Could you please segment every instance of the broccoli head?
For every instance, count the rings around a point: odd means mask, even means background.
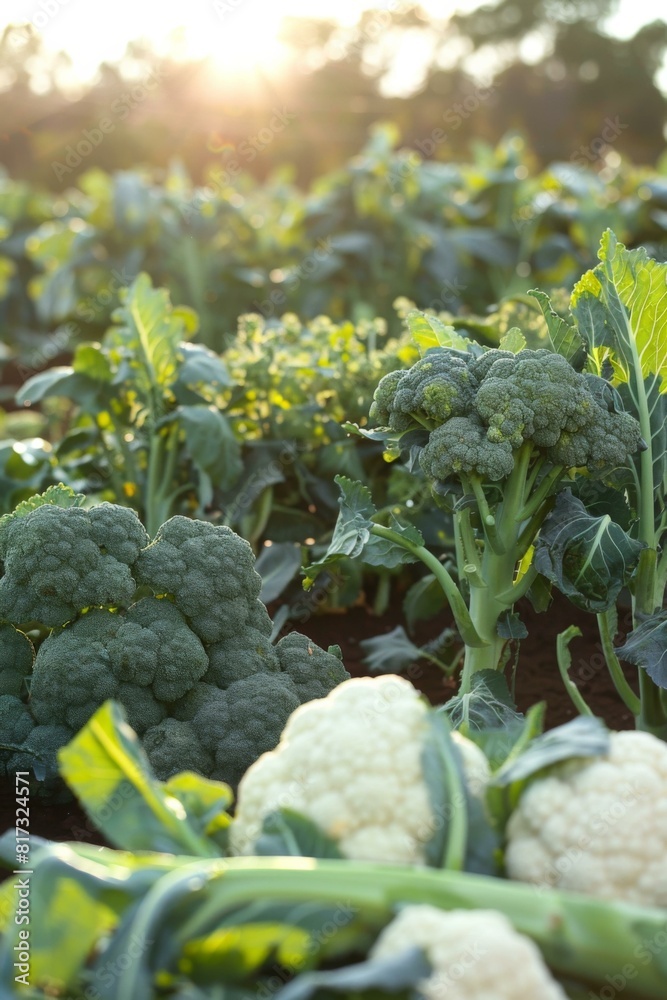
[[[4,574],[0,581],[0,618],[18,624],[36,621],[51,628],[66,624],[89,607],[128,606],[132,601],[136,588],[131,569],[142,547],[148,543],[148,537],[135,512],[122,506],[104,503],[88,510],[44,504],[24,513],[16,513],[2,519],[0,526],[0,557],[4,565]]]
[[[630,456],[642,446],[638,421],[624,411],[620,396],[607,382],[593,375],[578,373],[564,357],[547,350],[522,350],[516,353],[492,349],[474,358],[448,348],[433,349],[410,369],[388,375],[379,384],[371,414],[396,431],[431,427],[429,440],[419,456],[422,469],[431,479],[444,480],[464,473],[489,481],[498,481],[509,475],[514,467],[513,453],[527,443],[554,465],[569,468],[585,467],[598,471],[626,464]]]
[[[167,718],[146,732],[143,738],[143,748],[158,779],[165,781],[175,774],[185,770],[195,771],[206,775],[213,769],[213,758],[205,749],[198,736],[196,726],[186,721],[179,721],[173,718]]]
[[[159,703],[175,701],[186,693],[208,669],[208,658],[200,641],[188,627],[182,615],[169,601],[144,597],[124,615],[101,609],[94,609],[64,628],[52,632],[39,648],[33,671],[30,703],[35,718],[42,723],[62,723],[77,729],[84,725],[97,708],[108,698],[116,698],[124,704],[120,689],[144,688],[148,692],[128,708],[139,731],[159,721]]]
[[[452,417],[468,414],[474,396],[475,384],[470,371],[470,357],[451,351],[434,351],[427,354],[408,370],[391,373],[381,380],[375,394],[371,417],[377,420],[385,418],[383,422],[393,430],[400,431],[410,426],[412,415],[431,423],[440,424]]]
[[[325,697],[336,686],[349,678],[349,674],[343,665],[339,647],[331,647],[329,651],[323,650],[304,635],[294,632],[283,637],[275,647],[280,663],[280,669],[292,680],[301,703]]]
[[[528,439],[541,448],[553,446],[557,442],[561,432],[570,420],[582,419],[592,402],[584,377],[573,369],[566,359],[556,353],[545,350],[522,350],[515,355],[498,359],[488,367],[475,397],[476,412],[487,427],[489,440],[509,443],[517,449]]]
[[[18,771],[32,771],[40,781],[54,781],[58,783],[58,772],[57,755],[59,750],[73,739],[75,734],[72,729],[61,725],[36,725],[31,731],[19,750],[10,758],[7,764],[7,770],[8,774]]]
[[[180,721],[192,721],[200,710],[206,706],[211,706],[215,702],[225,703],[225,691],[213,684],[202,681],[197,683],[185,696],[170,706],[170,715]]]
[[[498,481],[508,476],[514,468],[514,458],[511,445],[508,441],[496,442],[489,440],[486,429],[480,422],[472,417],[456,417],[431,432],[428,443],[421,451],[419,460],[422,470],[430,479],[443,481],[461,474],[474,474],[490,481]]]
[[[261,588],[261,579],[254,569],[254,556],[250,545],[226,526],[215,526],[206,522],[175,516],[162,525],[152,543],[141,552],[136,567],[138,581],[150,587],[156,595],[169,595],[186,617],[191,628],[204,642],[215,643],[239,634],[257,612],[258,598]]]
[[[26,706],[16,696],[9,694],[2,694],[0,698],[0,764],[4,767],[29,736],[35,726],[35,722]]]
[[[31,641],[25,634],[17,630],[12,625],[0,625],[0,695],[13,695],[18,696],[27,692],[26,679],[31,672],[35,654]]]
[[[301,703],[295,686],[290,677],[280,673],[254,674],[235,682],[224,693],[224,697],[202,707],[196,715],[192,724],[205,746],[214,755],[214,767],[211,777],[236,786],[246,770],[260,755],[276,746],[289,716]]]
[[[168,709],[166,705],[157,700],[150,688],[128,683],[121,683],[118,687],[116,698],[124,707],[130,726],[138,735],[142,735],[149,729],[159,724],[168,715]]]
[[[282,668],[276,650],[271,644],[268,637],[255,629],[247,628],[238,635],[208,646],[209,669],[204,680],[222,689],[226,689],[234,682],[257,673],[278,672]]]
[[[111,668],[119,680],[151,688],[157,701],[170,702],[182,697],[208,670],[208,659],[202,643],[189,627],[184,617],[170,601],[149,597],[140,599],[124,616],[116,616],[118,627],[116,634],[107,642]]]

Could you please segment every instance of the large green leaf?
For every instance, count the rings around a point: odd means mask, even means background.
[[[134,371],[137,384],[144,395],[148,395],[158,387],[162,388],[169,385],[175,381],[180,360],[179,347],[181,341],[187,341],[196,326],[193,311],[172,307],[167,289],[154,289],[147,274],[141,272],[129,288],[121,293],[124,304],[112,314],[116,325],[107,335],[105,343],[110,347],[123,349]]]
[[[644,248],[628,251],[608,229],[602,237],[599,254],[600,264],[585,274],[575,286],[571,301],[571,310],[577,321],[579,330],[592,348],[611,353],[615,375],[622,384],[621,390],[627,407],[639,420],[648,450],[637,458],[638,470],[637,489],[641,536],[648,540],[653,526],[653,490],[658,486],[663,498],[667,479],[667,442],[664,425],[664,404],[660,397],[667,389],[667,264],[651,259]]]
[[[342,994],[346,997],[357,997],[367,992],[373,997],[409,991],[412,996],[418,983],[431,975],[432,969],[422,950],[407,946],[404,952],[382,959],[371,959],[349,966],[333,970],[302,973],[280,991],[281,1000],[309,1000],[313,997]]]
[[[211,821],[211,784],[195,775],[186,782],[163,784],[154,777],[147,758],[136,736],[127,723],[124,711],[118,703],[108,700],[93,716],[86,725],[58,755],[61,775],[76,794],[89,816],[111,842],[127,850],[148,850],[190,854],[202,857],[216,857],[220,848],[204,832]],[[219,784],[216,789],[222,810],[231,803],[231,794],[227,786]],[[192,808],[192,796],[203,805],[197,809]],[[186,802],[190,802],[190,811],[186,811]]]
[[[592,612],[603,612],[613,606],[621,590],[631,577],[637,565],[644,544],[632,538],[607,515],[596,517],[589,514],[584,505],[566,489],[558,497],[540,532],[535,555],[535,567],[577,606]]]
[[[618,656],[624,660],[646,670],[651,679],[661,688],[667,689],[667,611],[663,610],[641,620],[627,637],[623,646],[614,650]]]
[[[195,465],[208,476],[213,484],[224,490],[231,489],[238,480],[243,470],[240,445],[236,439],[227,418],[214,406],[193,405],[179,407],[177,411],[178,420],[184,428],[187,448]]]
[[[542,291],[535,289],[529,292],[538,302],[546,321],[550,339],[554,351],[564,357],[579,371],[585,363],[587,352],[586,343],[574,324],[568,322],[556,313],[551,304],[549,297]]]
[[[368,487],[339,475],[334,478],[341,491],[339,502],[340,511],[329,547],[323,558],[307,566],[305,586],[310,586],[322,571],[331,567],[344,558],[362,558],[366,563],[392,568],[406,562],[415,561],[416,557],[394,541],[370,535],[375,523],[372,519],[377,513]],[[390,516],[390,526],[393,531],[414,545],[423,545],[423,539],[419,531],[413,526],[400,523],[395,517]]]

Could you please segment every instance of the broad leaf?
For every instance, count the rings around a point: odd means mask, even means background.
[[[570,306],[581,333],[594,349],[611,352],[615,376],[623,384],[621,391],[627,407],[640,422],[644,437],[650,448],[636,459],[641,467],[651,466],[654,488],[659,487],[658,505],[664,496],[667,479],[667,442],[664,425],[664,404],[659,397],[667,390],[667,325],[665,321],[667,306],[667,264],[651,259],[644,248],[628,251],[608,229],[602,237],[599,253],[600,264],[584,275],[574,288]],[[640,476],[635,507],[642,509],[641,495],[645,487]],[[643,523],[641,528],[644,538],[653,526]]]
[[[398,993],[408,990],[414,991],[420,981],[429,977],[433,971],[422,950],[415,948],[407,948],[399,954],[383,959],[369,959],[354,965],[332,970],[302,973],[279,992],[275,1000],[309,1000],[313,997],[342,993],[346,997],[354,997],[367,991],[373,996]]]
[[[414,340],[422,354],[433,348],[450,348],[468,353],[469,340],[456,332],[453,326],[448,326],[434,316],[422,312],[414,311],[407,315],[406,323]]]
[[[262,589],[260,595],[260,599],[264,604],[268,604],[280,596],[299,571],[301,564],[301,547],[291,542],[274,542],[271,546],[263,548],[255,564],[255,569],[262,578]]]
[[[377,513],[368,488],[361,483],[352,481],[343,476],[336,476],[335,480],[341,491],[339,502],[340,510],[331,542],[324,557],[306,568],[305,586],[310,587],[319,573],[344,558],[356,559],[360,557],[366,562],[391,568],[406,562],[415,561],[415,556],[392,540],[370,536],[375,523],[372,519]],[[415,545],[423,545],[423,538],[417,529],[410,525],[402,525],[392,516],[391,529]]]
[[[237,441],[226,417],[214,406],[194,405],[178,407],[177,418],[185,430],[186,446],[195,465],[210,478],[213,485],[225,490],[231,489],[237,481],[243,470],[240,445]]]
[[[613,606],[622,588],[630,579],[637,565],[644,544],[632,538],[607,515],[596,517],[590,516],[583,504],[566,489],[558,497],[540,532],[535,555],[535,565],[538,571],[549,580],[577,606],[591,612],[603,612]]]
[[[80,800],[86,812],[111,842],[127,850],[148,850],[190,854],[201,857],[215,857],[219,852],[214,843],[199,831],[199,823],[191,823],[182,800],[169,792],[168,787],[154,777],[147,758],[135,734],[128,724],[122,706],[109,700],[93,716],[86,725],[58,755],[61,775]],[[219,797],[227,805],[230,801],[230,792],[226,785],[219,785]],[[195,783],[189,781],[187,790],[190,796],[196,794]],[[182,782],[176,786],[185,794]],[[207,798],[211,789],[206,785]]]
[[[320,830],[316,824],[305,816],[291,809],[281,808],[269,814],[264,820],[261,833],[254,847],[254,853],[260,856],[290,856],[320,858],[335,858],[339,859],[343,857],[335,841]]]
[[[602,721],[591,717],[578,717],[534,739],[523,752],[513,759],[508,760],[493,776],[492,784],[497,787],[507,787],[534,777],[554,765],[573,758],[588,758],[603,756],[609,752],[609,733]]]
[[[130,287],[120,292],[124,304],[112,314],[116,326],[106,335],[105,342],[109,347],[122,349],[135,373],[136,384],[144,396],[149,397],[158,387],[163,388],[175,381],[178,366],[180,361],[179,348],[181,341],[186,341],[193,330],[193,311],[172,307],[167,289],[154,289],[147,274],[141,272]]]
[[[498,347],[502,350],[509,351],[516,354],[525,348],[527,343],[526,339],[521,331],[518,327],[511,327],[501,339]]]
[[[616,654],[624,660],[646,670],[650,678],[661,688],[667,689],[667,610],[662,610],[650,616],[642,618],[639,623],[627,637],[623,646],[614,650]]]
[[[541,291],[536,289],[529,292],[538,302],[545,318],[552,346],[555,352],[566,358],[576,370],[581,370],[586,361],[587,351],[586,343],[574,324],[569,323],[555,312],[547,295]]]
[[[420,659],[422,652],[420,648],[411,642],[403,627],[399,625],[390,632],[361,641],[360,645],[364,652],[364,662],[371,673],[400,673],[412,663]]]

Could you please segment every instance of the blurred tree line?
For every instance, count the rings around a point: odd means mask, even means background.
[[[637,162],[653,163],[664,149],[665,99],[654,79],[665,58],[667,23],[659,18],[626,40],[609,36],[601,26],[617,5],[613,0],[505,0],[442,20],[430,19],[415,5],[393,0],[382,10],[365,12],[353,28],[315,20],[292,19],[284,25],[284,40],[290,51],[289,70],[282,74],[258,73],[252,81],[216,74],[210,64],[156,57],[145,44],[132,42],[121,65],[102,65],[96,81],[74,94],[62,83],[68,67],[68,56],[44,54],[39,37],[26,27],[6,29],[0,43],[0,159],[11,175],[62,190],[87,168],[126,169],[143,164],[162,167],[177,157],[198,180],[212,164],[233,160],[260,178],[287,164],[302,183],[341,165],[362,146],[370,125],[382,119],[397,122],[405,144],[439,160],[462,158],[477,141],[496,143],[509,129],[523,132],[540,163],[559,160],[605,165],[600,155],[611,148]],[[426,57],[413,57],[413,90],[398,96],[393,81],[397,56],[405,52],[406,39]]]

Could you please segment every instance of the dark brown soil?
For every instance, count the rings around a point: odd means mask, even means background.
[[[515,699],[521,712],[540,701],[547,700],[546,726],[552,728],[575,717],[576,711],[565,689],[558,670],[556,658],[556,636],[571,625],[579,626],[583,636],[571,642],[572,666],[570,675],[593,710],[613,729],[633,728],[634,720],[617,695],[602,657],[595,616],[579,610],[563,597],[557,594],[548,612],[537,614],[526,600],[517,609],[530,634],[521,642],[519,667],[516,674]],[[362,640],[390,631],[400,624],[407,628],[399,599],[383,617],[377,617],[360,605],[344,613],[315,616],[298,628],[324,648],[334,643],[341,646],[346,667],[353,676],[362,676],[368,673],[363,661]],[[423,660],[408,667],[405,675],[435,704],[442,704],[456,693],[456,682],[447,678],[435,665]],[[444,619],[437,619],[418,628],[413,640],[418,645],[435,637],[450,623]],[[627,676],[631,684],[635,685],[636,669],[629,667]]]
[[[530,635],[522,643],[515,693],[518,706],[523,711],[538,701],[547,700],[546,724],[551,728],[574,717],[576,712],[565,691],[557,667],[555,653],[557,634],[573,624],[581,629],[584,636],[571,644],[573,663],[571,674],[590,706],[613,729],[633,728],[633,720],[618,698],[608,675],[601,655],[594,617],[578,610],[564,599],[557,598],[547,613],[537,615],[527,603],[519,609]],[[324,648],[333,644],[341,645],[346,666],[353,676],[366,675],[360,641],[392,630],[398,624],[406,625],[398,599],[387,613],[380,617],[375,616],[364,607],[358,606],[341,613],[315,616],[298,628]],[[105,843],[75,802],[51,803],[33,797],[30,810],[31,834],[61,841],[81,840],[100,844]],[[409,668],[405,675],[435,704],[442,704],[456,692],[456,683],[446,678],[436,666],[422,660]],[[7,783],[0,783],[0,832],[13,827],[16,811],[14,789]],[[418,644],[435,637],[449,623],[441,619],[420,627],[413,640]],[[628,678],[633,683],[633,672],[628,672]]]

